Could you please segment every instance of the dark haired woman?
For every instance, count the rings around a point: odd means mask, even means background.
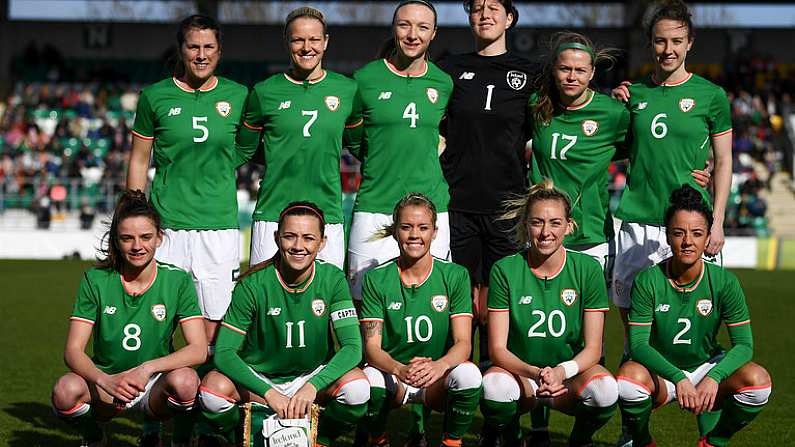
[[[653,408],[675,401],[683,408],[699,416],[700,446],[726,446],[732,435],[752,421],[767,403],[772,387],[771,375],[761,366],[752,362],[753,344],[749,313],[741,286],[733,274],[717,265],[703,261],[702,255],[710,241],[714,215],[700,192],[686,184],[671,194],[669,206],[664,215],[667,240],[672,252],[670,258],[640,273],[635,280],[632,292],[632,306],[629,313],[631,361],[624,363],[617,374],[622,416],[637,447],[655,445],[649,431],[649,419]],[[726,325],[732,347],[725,351],[717,341],[717,334],[722,324]],[[718,419],[701,417],[712,410],[722,410]]]
[[[323,58],[329,42],[325,19],[321,11],[308,7],[300,7],[290,12],[285,20],[284,37],[291,64],[287,72],[277,74],[255,85],[249,96],[237,141],[244,158],[249,159],[257,149],[259,142],[264,139],[264,162],[266,170],[260,185],[253,221],[250,264],[255,264],[270,258],[278,249],[273,237],[280,211],[296,197],[303,197],[315,203],[323,210],[327,220],[325,232],[328,241],[317,257],[342,269],[345,257],[341,186],[339,164],[345,127],[359,119],[351,117],[356,90],[356,82],[347,77],[323,68]]]
[[[322,211],[311,202],[293,202],[280,212],[275,237],[279,250],[271,259],[258,264],[241,277],[233,292],[233,299],[219,331],[215,360],[216,369],[203,378],[199,395],[204,415],[227,442],[232,442],[239,417],[237,402],[255,402],[267,405],[282,419],[304,418],[315,401],[326,406],[319,420],[317,444],[327,446],[340,434],[353,427],[364,414],[370,390],[366,377],[356,366],[362,358],[362,348],[357,317],[343,272],[333,265],[316,259],[325,242],[325,220]],[[335,350],[335,338],[339,342],[340,350]]]
[[[53,388],[52,403],[57,415],[75,427],[83,437],[86,446],[107,446],[108,438],[97,422],[106,421],[128,409],[139,408],[151,419],[164,420],[178,413],[186,413],[192,409],[200,380],[191,366],[202,363],[206,357],[206,337],[191,277],[188,273],[171,265],[155,261],[155,252],[161,243],[163,235],[159,215],[141,191],[126,191],[116,206],[109,230],[105,237],[105,258],[83,275],[71,319],[64,357],[71,372],[61,377]],[[178,324],[187,343],[183,348],[174,351],[172,338]],[[93,334],[93,356],[89,357],[84,350]],[[187,445],[189,439],[175,439],[173,445]]]
[[[542,405],[576,417],[569,440],[569,446],[592,445],[592,435],[607,422],[615,411],[618,394],[616,379],[598,362],[602,351],[605,314],[608,310],[608,301],[604,277],[598,262],[588,255],[566,250],[563,245],[564,238],[572,231],[571,204],[566,194],[559,190],[548,179],[533,186],[525,197],[511,201],[505,219],[516,219],[515,233],[518,246],[528,248],[497,262],[492,270],[488,304],[489,316],[489,349],[493,366],[483,375],[483,397],[481,408],[486,423],[494,432],[503,434],[505,445],[521,445],[520,414]],[[496,439],[489,439],[484,445],[495,445]]]
[[[139,98],[136,117],[132,130],[133,142],[127,179],[127,188],[145,190],[151,151],[154,155],[155,173],[150,192],[151,201],[162,217],[164,230],[163,244],[158,253],[158,260],[176,265],[192,274],[211,344],[230,299],[240,262],[240,242],[237,217],[236,168],[240,163],[235,150],[235,141],[247,92],[246,87],[214,74],[221,56],[221,32],[217,23],[210,17],[194,14],[180,23],[177,39],[179,62],[173,77],[163,80],[143,89]]]
[[[367,418],[362,421],[369,433],[369,446],[387,445],[387,417],[392,408],[411,402],[446,413],[442,446],[459,447],[473,419],[480,396],[481,374],[477,366],[468,361],[471,349],[471,305],[468,274],[462,266],[431,256],[431,247],[438,232],[435,206],[425,194],[409,193],[394,206],[393,223],[385,228],[378,236],[394,238],[399,248],[399,256],[367,272],[362,289],[361,320],[365,343],[365,358],[368,365],[364,370],[371,385],[371,399]]]

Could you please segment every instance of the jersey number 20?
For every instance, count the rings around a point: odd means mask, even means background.
[[[566,331],[566,323],[565,314],[561,311],[557,309],[550,312],[548,318],[544,311],[536,309],[532,311],[532,315],[538,317],[538,319],[530,328],[528,332],[528,337],[540,337],[544,338],[547,337],[547,332],[543,330],[538,331],[539,327],[543,326],[546,320],[547,330],[552,337],[560,337]]]

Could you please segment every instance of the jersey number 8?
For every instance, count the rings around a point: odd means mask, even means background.
[[[123,329],[124,337],[122,340],[122,347],[127,351],[137,351],[141,346],[141,341],[140,337],[141,333],[141,329],[140,326],[134,323],[126,324]]]

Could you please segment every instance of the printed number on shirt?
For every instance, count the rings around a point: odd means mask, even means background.
[[[141,329],[139,325],[132,323],[126,325],[123,329],[124,337],[122,340],[122,347],[127,351],[137,351],[141,346],[141,341],[140,337],[141,333]]]
[[[487,92],[486,101],[485,103],[484,110],[491,111],[491,103],[493,91],[495,87],[495,85],[488,85],[486,86]]]
[[[402,118],[411,120],[409,128],[416,128],[417,121],[420,117],[419,113],[417,113],[416,108],[416,103],[412,102],[405,107]]]
[[[658,139],[662,139],[667,135],[668,129],[667,125],[662,120],[663,118],[667,118],[667,114],[663,113],[655,115],[651,123],[651,132],[654,137]]]
[[[566,160],[566,153],[576,144],[577,140],[577,136],[572,136],[556,132],[552,134],[553,140],[552,138],[551,153],[550,158],[554,160],[558,159],[557,153],[557,149],[559,138],[566,142],[560,150],[559,155],[559,160]]]
[[[544,338],[547,337],[547,332],[553,337],[560,337],[566,331],[566,323],[565,314],[561,311],[556,309],[549,313],[548,318],[543,310],[535,309],[532,313],[533,316],[538,318],[528,331],[528,337],[540,337]],[[546,321],[547,331],[542,327]],[[538,330],[540,327],[542,330]]]
[[[193,143],[201,143],[205,142],[208,138],[209,134],[208,128],[200,123],[205,123],[209,120],[206,116],[202,117],[198,117],[194,116],[192,119],[192,125],[193,129],[201,131],[201,136],[193,136]]]
[[[433,331],[432,323],[429,317],[425,315],[417,317],[412,325],[413,316],[408,316],[404,318],[406,325],[407,343],[413,343],[415,340],[421,342],[426,342],[431,339]]]
[[[677,324],[684,324],[684,327],[677,333],[673,339],[673,344],[684,344],[691,345],[691,338],[683,339],[683,338],[687,333],[691,327],[691,321],[687,318],[677,318]]]
[[[311,137],[310,129],[318,117],[318,110],[302,110],[302,115],[310,117],[306,124],[304,125],[303,130],[303,137]]]
[[[294,348],[293,337],[293,325],[297,326],[298,338],[298,342],[295,347],[301,348],[305,348],[305,334],[304,330],[305,320],[301,320],[296,323],[289,321],[285,322],[286,328],[286,343],[285,348]]]

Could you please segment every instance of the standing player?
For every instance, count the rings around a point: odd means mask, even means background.
[[[654,73],[629,87],[627,107],[631,115],[629,167],[627,185],[616,214],[623,221],[617,239],[617,251],[614,272],[613,298],[621,312],[625,327],[633,279],[638,272],[668,257],[670,253],[663,218],[668,198],[672,191],[684,184],[691,184],[709,201],[707,192],[696,184],[693,171],[705,166],[711,144],[715,161],[713,222],[710,241],[704,252],[712,256],[718,255],[724,243],[723,227],[725,210],[731,182],[732,162],[732,126],[730,108],[725,92],[719,87],[686,69],[685,60],[694,40],[691,15],[686,5],[678,0],[672,0],[659,5],[653,14],[647,29],[655,65]]]
[[[251,244],[251,265],[271,258],[278,249],[273,236],[276,229],[279,212],[297,196],[313,201],[323,210],[328,222],[325,231],[328,242],[318,257],[342,269],[345,257],[341,186],[339,165],[344,127],[349,123],[357,84],[347,77],[322,68],[322,61],[329,39],[323,14],[317,8],[301,7],[290,12],[285,21],[284,38],[291,57],[291,69],[286,73],[279,73],[256,85],[249,95],[241,129],[237,140],[244,159],[251,158],[264,134],[265,175],[261,181],[255,210]]]
[[[474,416],[480,396],[481,376],[479,369],[467,360],[471,350],[471,306],[468,275],[464,267],[432,257],[431,248],[438,231],[435,205],[424,194],[410,193],[395,205],[391,225],[386,228],[381,236],[395,238],[399,248],[399,257],[381,265],[365,274],[362,291],[361,318],[365,340],[365,358],[369,366],[364,369],[371,386],[369,409],[363,422],[369,433],[369,445],[387,445],[386,420],[390,410],[407,402],[418,403],[445,413],[443,446],[459,446]]]
[[[700,191],[686,185],[672,193],[664,222],[673,257],[640,273],[634,281],[629,319],[632,361],[625,362],[617,374],[623,422],[628,426],[635,446],[655,445],[649,431],[649,419],[653,408],[675,401],[683,408],[699,416],[700,446],[726,446],[732,435],[752,421],[767,403],[772,387],[771,379],[764,367],[752,362],[753,344],[749,314],[744,295],[736,277],[732,273],[702,259],[702,255],[710,242],[713,214]],[[722,323],[726,324],[732,347],[724,352],[716,337]],[[717,421],[703,416],[714,409],[722,410]]]
[[[282,418],[300,418],[305,416],[315,401],[326,405],[320,417],[317,444],[327,446],[341,433],[354,426],[364,414],[369,396],[369,385],[364,374],[356,366],[362,358],[361,342],[357,317],[344,275],[337,267],[315,259],[325,243],[325,221],[322,211],[311,202],[293,202],[281,212],[275,237],[280,250],[273,258],[255,266],[241,278],[234,290],[232,302],[220,328],[215,359],[216,370],[206,375],[202,382],[200,396],[203,413],[228,441],[232,443],[239,416],[236,403],[252,401],[267,405]],[[335,337],[341,347],[335,353]]]
[[[362,274],[367,270],[399,255],[398,245],[391,239],[374,240],[373,235],[382,228],[392,224],[391,212],[395,203],[408,192],[416,190],[426,194],[438,208],[438,236],[431,253],[438,258],[449,259],[448,186],[444,179],[438,157],[439,137],[439,126],[453,87],[451,78],[426,58],[428,48],[436,33],[436,12],[431,3],[423,0],[404,0],[396,8],[393,19],[393,36],[384,58],[371,62],[354,74],[358,87],[358,104],[355,110],[359,125],[351,129],[352,153],[362,161],[362,181],[355,203],[349,243],[349,273],[354,299],[360,299]]]
[[[108,446],[108,439],[96,421],[107,421],[127,409],[139,408],[151,419],[164,420],[178,414],[184,414],[192,410],[200,379],[191,366],[202,363],[206,356],[206,339],[195,291],[189,274],[175,267],[155,261],[155,253],[162,240],[160,216],[141,191],[126,191],[120,198],[104,241],[108,244],[104,251],[105,259],[84,274],[71,318],[64,358],[71,372],[61,377],[53,387],[52,402],[56,414],[78,430],[88,446]],[[187,345],[176,351],[173,347],[173,334],[179,324]],[[93,356],[89,357],[84,350],[93,334]],[[188,445],[189,439],[174,436],[173,445]]]
[[[571,206],[568,197],[547,181],[532,186],[526,198],[516,200],[506,217],[519,219],[516,228],[518,243],[529,248],[497,262],[492,269],[489,293],[489,347],[493,366],[483,375],[484,395],[481,409],[487,425],[504,435],[506,445],[520,445],[519,415],[533,407],[543,405],[576,416],[569,441],[570,446],[592,445],[591,436],[607,422],[615,411],[618,392],[616,381],[610,373],[598,363],[602,349],[604,314],[608,309],[608,300],[603,273],[598,263],[589,256],[575,252],[568,252],[563,246],[564,237],[572,231]],[[497,440],[492,438],[481,445],[495,445]]]
[[[235,168],[241,163],[235,151],[235,140],[247,91],[246,87],[214,74],[221,55],[221,32],[217,23],[210,16],[194,15],[183,20],[179,26],[177,41],[181,63],[174,77],[153,84],[141,92],[132,133],[133,142],[127,181],[128,189],[145,190],[151,151],[154,153],[155,175],[151,188],[151,201],[162,217],[165,231],[162,247],[158,251],[158,260],[174,264],[192,274],[210,342],[214,340],[218,325],[228,306],[240,263],[240,242],[238,229]]]

